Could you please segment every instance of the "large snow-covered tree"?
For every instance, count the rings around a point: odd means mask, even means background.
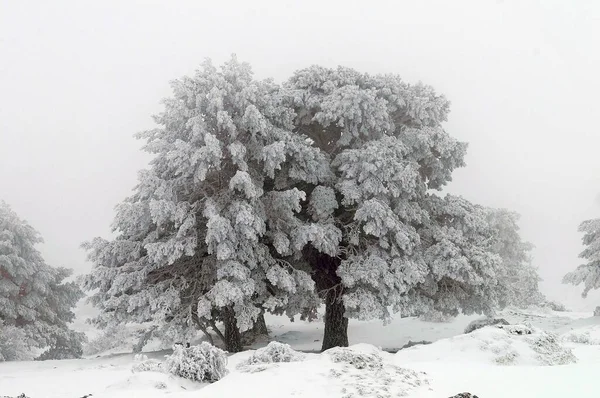
[[[175,334],[192,330],[191,326],[217,333],[231,352],[241,349],[239,332],[250,328],[263,310],[289,314],[312,315],[319,298],[325,302],[325,331],[322,349],[348,344],[348,317],[390,319],[389,309],[406,316],[433,310],[448,312],[491,312],[498,304],[500,256],[491,250],[489,242],[493,234],[485,209],[458,197],[436,195],[450,181],[453,170],[464,165],[465,146],[442,129],[450,103],[425,84],[408,85],[395,75],[371,76],[345,68],[331,69],[313,67],[296,72],[283,86],[253,79],[249,67],[233,59],[218,70],[208,62],[193,76],[173,82],[173,97],[165,101],[165,111],[155,118],[159,128],[139,135],[148,142],[145,149],[155,156],[150,169],[140,173],[140,181],[133,196],[118,206],[113,227],[118,236],[111,240],[97,238],[84,245],[95,267],[84,280],[84,287],[94,291],[91,300],[103,311],[94,321],[103,326],[131,321],[144,322]],[[223,321],[224,331],[220,331],[216,321]]]
[[[93,271],[84,280],[84,287],[94,291],[91,300],[102,312],[94,321],[102,326],[133,321],[153,324],[167,333],[180,336],[194,332],[196,327],[206,332],[211,328],[224,342],[229,351],[241,350],[240,332],[251,328],[261,311],[286,312],[291,316],[315,307],[317,301],[312,280],[298,260],[293,267],[286,257],[292,255],[288,238],[267,226],[293,222],[306,193],[297,188],[305,184],[320,184],[331,178],[326,156],[301,135],[293,133],[293,111],[283,105],[279,86],[270,81],[255,81],[249,66],[233,58],[218,70],[208,61],[192,77],[185,77],[172,83],[173,97],[164,101],[165,110],[154,119],[160,127],[138,135],[147,141],[145,150],[154,155],[150,169],[141,172],[135,194],[117,207],[113,228],[118,236],[112,240],[97,238],[84,245],[93,264]],[[223,321],[224,331],[217,327],[217,321]]]
[[[563,279],[563,283],[577,285],[583,284],[584,288],[582,296],[586,297],[589,291],[600,288],[600,219],[591,219],[581,223],[578,230],[584,234],[582,240],[585,249],[581,252],[579,257],[587,261],[580,265],[573,271],[566,274]]]
[[[310,265],[313,278],[326,306],[323,349],[348,344],[347,331],[348,317],[389,319],[388,307],[403,315],[422,313],[434,309],[449,312],[490,312],[498,303],[498,272],[501,262],[498,256],[490,251],[486,241],[493,234],[486,222],[485,210],[463,199],[449,196],[443,199],[435,195],[451,180],[452,171],[463,164],[467,145],[451,137],[442,127],[449,110],[449,102],[430,87],[422,84],[410,85],[394,75],[368,75],[346,68],[332,69],[312,67],[296,72],[286,85],[287,102],[295,109],[296,133],[308,136],[328,159],[333,180],[301,187],[307,195],[306,213],[315,223],[301,227],[273,226],[274,230],[293,236],[305,234],[304,257]]]
[[[538,305],[545,302],[545,297],[539,290],[540,279],[537,268],[532,265],[531,251],[534,247],[531,243],[523,241],[520,235],[518,223],[519,214],[503,209],[488,209],[488,222],[494,231],[493,238],[490,242],[492,251],[500,256],[502,263],[498,279],[500,287],[500,306],[504,307],[510,305],[523,308],[533,305]]]
[[[83,297],[83,293],[74,282],[64,282],[71,274],[71,270],[64,268],[54,268],[45,263],[40,253],[34,246],[42,241],[38,232],[22,219],[4,202],[0,203],[0,328],[16,327],[22,330],[27,348],[47,348],[46,352],[42,355],[41,359],[59,359],[80,356],[84,335],[68,328],[75,316],[72,310],[79,299]]]

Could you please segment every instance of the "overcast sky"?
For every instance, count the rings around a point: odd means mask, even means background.
[[[584,301],[576,299],[582,289],[560,286],[561,275],[580,264],[577,254],[582,250],[577,226],[583,219],[600,216],[600,136],[597,124],[600,86],[600,1],[459,0],[361,1],[126,1],[46,1],[0,0],[0,197],[44,235],[45,244],[40,247],[48,263],[75,268],[79,273],[90,269],[79,243],[95,236],[109,236],[114,206],[131,193],[138,171],[149,161],[132,134],[153,126],[150,116],[160,110],[160,99],[170,94],[168,81],[192,73],[206,56],[221,64],[232,53],[251,63],[257,76],[283,81],[295,70],[312,64],[349,66],[370,73],[398,73],[408,82],[423,81],[447,96],[453,104],[447,129],[453,136],[470,143],[466,168],[457,171],[449,190],[483,205],[509,208],[522,214],[522,235],[536,246],[535,263],[540,269],[546,293],[571,305],[591,308],[600,303],[600,293]]]

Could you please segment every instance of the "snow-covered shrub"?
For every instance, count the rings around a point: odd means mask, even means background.
[[[594,310],[593,315],[596,316],[600,316],[600,306],[597,306]]]
[[[185,348],[179,345],[173,346],[173,354],[166,357],[165,366],[166,371],[174,375],[194,381],[205,382],[214,382],[219,380],[227,374],[227,357],[226,352],[206,342],[203,342],[199,345]]]
[[[563,304],[556,301],[545,301],[547,302],[543,305],[546,307],[554,311],[561,312],[567,312],[568,310]]]
[[[4,326],[0,320],[0,362],[4,361],[25,360],[29,360],[33,358],[30,350],[26,344],[27,338],[23,330],[13,326]]]
[[[376,353],[363,353],[354,351],[350,348],[342,347],[335,347],[325,352],[334,363],[344,363],[352,365],[357,369],[382,369],[383,363],[381,356]]]
[[[85,356],[100,354],[107,351],[122,347],[131,341],[131,333],[125,326],[121,325],[107,328],[97,337],[89,341],[84,347],[83,351]]]
[[[498,325],[509,325],[509,322],[502,318],[484,318],[482,319],[478,319],[473,321],[466,327],[464,332],[465,334],[470,333],[476,330],[487,326]]]
[[[5,396],[1,396],[0,398],[30,398],[23,393],[15,397]]]
[[[419,316],[420,321],[439,323],[447,323],[451,322],[455,319],[454,315],[447,314],[440,311],[434,310],[433,309]]]
[[[154,359],[147,359],[133,365],[131,369],[133,373],[142,372],[164,372],[164,366],[162,362],[158,360]]]
[[[292,349],[290,345],[274,341],[269,343],[266,347],[257,350],[246,360],[239,365],[245,364],[246,365],[270,363],[289,362],[301,361],[304,357],[304,355]]]
[[[562,346],[559,341],[558,336],[552,333],[544,332],[534,337],[528,338],[531,347],[538,355],[538,359],[542,364],[551,366],[556,365],[563,365],[577,362],[577,359],[570,349]]]

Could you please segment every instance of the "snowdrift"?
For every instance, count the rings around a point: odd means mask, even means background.
[[[441,340],[431,344],[415,346],[399,351],[395,356],[396,363],[427,362],[441,361],[448,362],[479,363],[502,365],[537,365],[548,366],[575,363],[577,359],[569,348],[565,347],[557,335],[524,325],[500,325],[484,327],[470,333]]]

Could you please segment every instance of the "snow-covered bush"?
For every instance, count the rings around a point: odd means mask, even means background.
[[[325,352],[334,363],[343,363],[352,365],[357,369],[370,369],[370,370],[382,368],[383,364],[381,356],[376,353],[366,353],[358,352],[350,348],[342,347],[335,347]]]
[[[84,347],[83,351],[86,356],[101,354],[101,353],[123,347],[123,346],[131,343],[131,333],[124,325],[117,325],[115,326],[109,327],[103,330],[101,334],[87,343]]]
[[[572,330],[562,335],[562,340],[568,342],[580,344],[591,345],[600,345],[600,325],[591,325],[588,326]]]
[[[131,369],[133,373],[142,372],[164,372],[164,366],[162,362],[158,360],[154,359],[147,359],[133,365]]]
[[[166,357],[165,366],[166,371],[174,375],[194,381],[205,382],[214,382],[219,380],[227,374],[227,357],[226,352],[206,342],[203,342],[199,345],[186,348],[182,346],[177,345],[173,347],[173,354]]]
[[[13,326],[4,326],[1,320],[0,323],[0,361],[27,360],[32,359],[32,354],[26,344],[27,338],[23,330]]]
[[[304,355],[292,349],[290,345],[272,341],[265,347],[257,350],[246,360],[239,365],[247,365],[286,362],[292,362],[304,360]]]
[[[476,330],[487,326],[498,325],[509,325],[509,322],[502,318],[484,318],[482,319],[478,319],[473,321],[467,325],[464,332],[465,334],[470,333]]]
[[[594,310],[593,315],[596,316],[600,316],[600,306],[597,306]]]
[[[433,309],[419,316],[420,321],[439,323],[447,323],[452,322],[455,318],[455,316],[451,314],[447,314]]]
[[[577,362],[577,359],[570,349],[562,346],[559,341],[558,336],[552,333],[544,332],[534,337],[528,338],[532,349],[538,354],[538,359],[542,364],[551,366],[556,365],[563,365]]]
[[[544,304],[544,306],[554,311],[561,312],[567,312],[568,310],[565,306],[565,305],[556,301],[546,301]]]

